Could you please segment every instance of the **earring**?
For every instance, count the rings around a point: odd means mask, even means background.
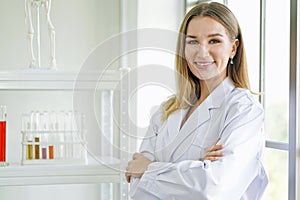
[[[235,64],[233,62],[233,58],[231,58],[230,63],[231,65]]]

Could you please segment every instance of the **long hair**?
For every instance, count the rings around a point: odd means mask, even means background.
[[[164,111],[162,120],[166,120],[170,114],[179,109],[186,108],[194,104],[199,97],[201,91],[199,79],[193,75],[188,66],[185,56],[185,38],[188,25],[191,20],[196,16],[205,17],[209,17],[222,24],[232,42],[236,39],[240,40],[237,48],[236,53],[233,59],[233,63],[232,65],[228,59],[227,70],[227,75],[234,85],[236,87],[250,89],[247,66],[246,58],[243,39],[240,27],[236,18],[232,12],[224,5],[216,2],[212,2],[210,3],[200,3],[190,10],[186,15],[181,25],[177,42],[176,57],[175,64],[176,62],[176,69],[177,93],[163,104],[162,105]]]

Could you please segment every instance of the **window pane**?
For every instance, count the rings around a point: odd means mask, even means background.
[[[271,149],[267,148],[269,149],[266,149],[266,160],[269,179],[269,184],[265,193],[265,197],[264,200],[283,200],[288,198],[288,152],[279,150]]]
[[[265,69],[265,95],[266,127],[266,131],[268,139],[286,142],[288,141],[288,124],[289,80],[289,8],[289,1],[270,0],[266,2],[266,43],[265,54],[266,58]]]
[[[246,52],[250,82],[252,91],[255,92],[259,92],[259,53],[259,47],[260,41],[259,43],[260,31],[260,1],[258,0],[246,1],[242,1],[228,0],[228,6],[232,11],[236,17],[239,22],[242,32],[244,40]],[[251,20],[249,20],[249,10],[251,10]]]

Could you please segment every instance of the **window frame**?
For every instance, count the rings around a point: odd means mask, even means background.
[[[296,177],[297,173],[296,172],[297,162],[296,164],[297,156],[297,111],[298,107],[297,102],[297,90],[299,90],[297,83],[298,79],[297,72],[297,63],[298,47],[297,49],[298,40],[297,36],[298,26],[297,22],[298,14],[298,0],[290,0],[290,77],[289,82],[290,80],[289,87],[289,150],[288,163],[289,161],[288,173],[289,177],[288,178],[288,200],[295,200],[297,195],[296,192],[296,181],[297,183]]]

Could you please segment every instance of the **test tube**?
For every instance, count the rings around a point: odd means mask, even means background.
[[[73,154],[73,143],[72,134],[73,134],[72,130],[73,124],[72,115],[72,111],[70,111],[65,113],[65,118],[64,122],[65,126],[65,138],[66,147],[65,152],[66,150],[66,155],[65,155],[67,159],[68,159],[72,158]]]
[[[80,141],[81,143],[80,134],[80,113],[78,111],[74,111],[72,117],[73,125],[72,129],[73,135],[72,133],[73,143],[73,158],[80,158]]]
[[[30,130],[26,133],[27,149],[27,158],[28,160],[32,160],[34,157],[33,145],[34,139],[33,139],[35,134],[37,134],[39,119],[40,121],[39,117],[40,117],[38,112],[32,111],[30,113]]]
[[[86,115],[82,113],[81,116],[81,136],[82,140],[84,143],[82,145],[82,157],[85,159],[87,159],[87,150],[86,152],[87,145],[86,147],[87,143],[86,145],[87,138],[86,137],[87,130],[86,126],[87,128],[86,123]]]
[[[53,152],[55,156],[55,158],[59,158],[61,157],[60,148],[60,139],[59,124],[58,115],[55,111],[51,111],[50,114],[50,125],[51,123],[50,129],[51,145],[52,145],[54,149]]]
[[[6,160],[6,116],[7,118],[6,110],[6,106],[4,105],[0,105],[0,166],[5,166],[7,165]]]
[[[22,114],[22,142],[23,150],[22,159],[24,160],[28,159],[28,135],[31,134],[30,131],[31,130],[30,123],[30,115],[28,114]]]
[[[27,158],[28,160],[32,160],[33,158],[33,149],[32,140],[30,136],[28,136],[27,139]]]
[[[39,137],[35,137],[34,139],[35,145],[35,159],[40,159],[40,138]]]
[[[77,120],[78,127],[78,131],[79,145],[78,144],[79,151],[79,155],[77,155],[81,158],[84,158],[86,156],[85,151],[86,132],[86,118],[84,114],[82,113],[78,113]]]
[[[58,157],[62,159],[64,159],[66,157],[65,152],[66,147],[64,146],[66,146],[65,141],[65,112],[61,111],[55,115],[57,115],[57,120],[58,124],[57,122],[58,128],[57,128],[59,135],[59,152]]]
[[[46,135],[48,136],[47,141],[48,149],[48,153],[49,159],[54,159],[55,154],[54,151],[56,149],[54,145],[56,143],[55,136],[56,120],[52,118],[51,113],[49,117],[49,113],[46,111],[44,111],[45,121],[45,126],[46,124],[44,131],[45,129],[45,133],[49,133]]]
[[[42,149],[42,159],[47,159],[47,147],[43,146]]]
[[[38,111],[36,111],[35,114],[35,122],[36,126],[35,129],[34,140],[35,144],[34,145],[34,158],[36,159],[40,159],[40,140],[41,134],[43,134],[41,127],[42,127],[41,123],[41,119],[43,115],[43,114]]]
[[[49,116],[47,112],[45,110],[40,116],[40,126],[39,128],[41,132],[41,143],[42,159],[47,159],[47,153],[48,149],[47,148],[49,136]]]
[[[49,153],[49,159],[53,159],[54,157],[54,146],[53,145],[49,145],[48,147]]]

